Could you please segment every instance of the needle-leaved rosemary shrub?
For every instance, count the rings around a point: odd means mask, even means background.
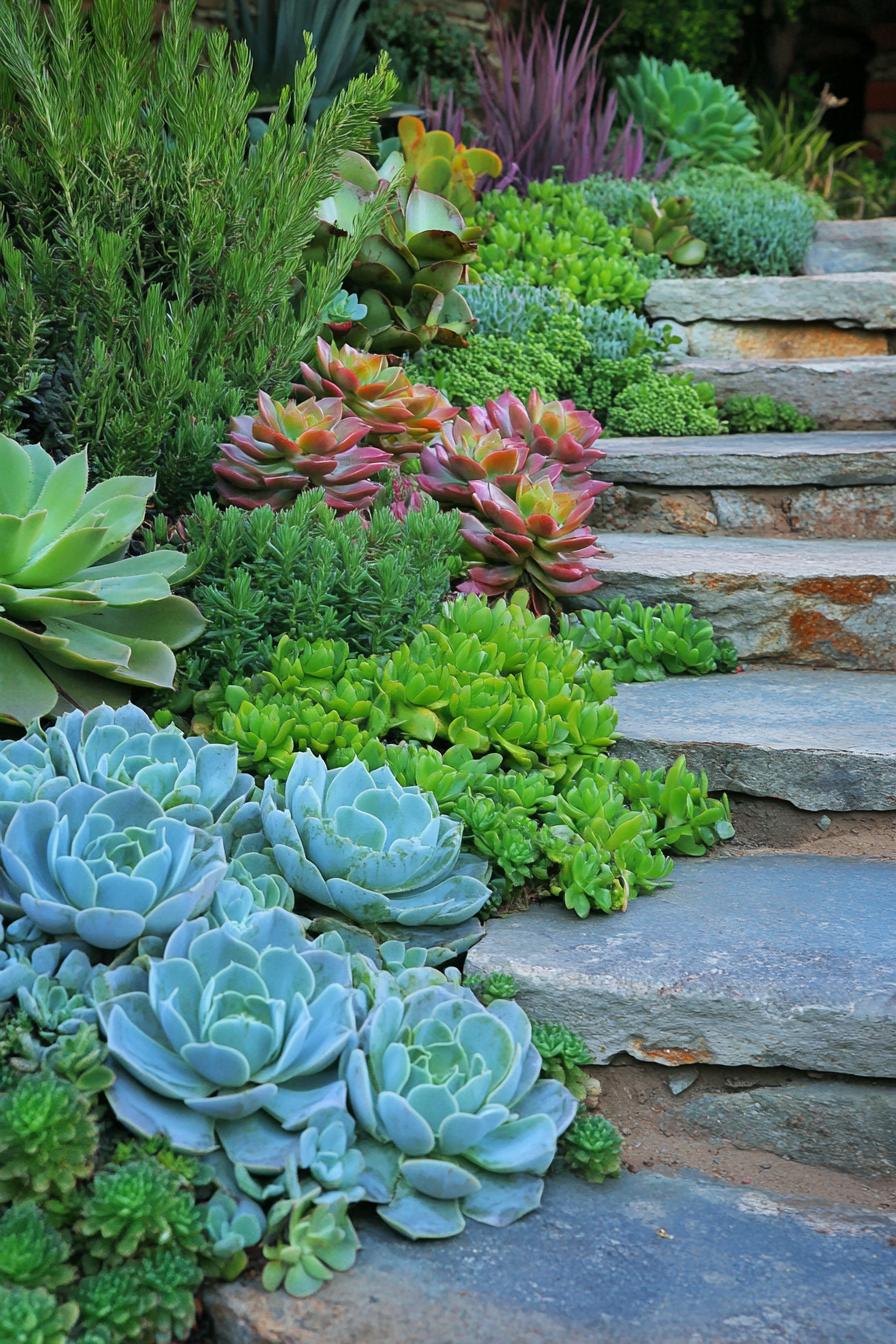
[[[317,224],[315,206],[332,191],[332,166],[342,150],[363,148],[398,87],[384,60],[372,75],[354,78],[306,136],[305,114],[314,89],[315,56],[309,49],[260,142],[250,148],[247,118],[255,102],[248,48],[230,46],[224,31],[205,32],[190,25],[195,0],[172,0],[158,48],[153,45],[153,0],[97,0],[88,11],[79,0],[7,0],[0,8],[0,428],[60,453],[89,444],[96,475],[157,472],[159,501],[175,509],[211,480],[209,464],[230,415],[248,408],[259,387],[283,396],[313,343],[320,313],[341,284],[367,227],[334,242],[324,263],[309,265],[305,251]],[[379,200],[368,207],[371,225],[383,206]]]
[[[248,512],[232,506],[222,511],[210,496],[197,496],[193,513],[182,521],[191,566],[197,566],[190,592],[208,623],[201,639],[184,656],[181,681],[195,691],[224,673],[229,677],[249,675],[269,661],[282,634],[309,639],[344,639],[356,654],[382,654],[395,648],[436,614],[454,576],[463,569],[458,511],[444,511],[428,497],[401,522],[388,507],[375,507],[366,521],[356,512],[339,518],[324,502],[322,490],[303,493],[290,509],[276,512],[266,506]]]

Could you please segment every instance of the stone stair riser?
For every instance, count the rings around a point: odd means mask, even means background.
[[[778,537],[896,539],[896,486],[862,486],[834,488],[668,489],[654,487],[617,485],[597,498],[591,521],[596,530],[639,532],[713,534]]]
[[[705,380],[713,383],[719,403],[731,396],[767,394],[792,404],[803,413],[812,415],[820,428],[849,430],[892,429],[896,422],[896,360],[891,356],[869,359],[819,359],[807,361],[688,358],[667,366],[666,372],[687,372],[697,380]]]
[[[809,813],[886,812],[896,811],[896,678],[891,674],[748,666],[745,672],[694,677],[672,677],[660,682],[619,685],[615,701],[620,736],[615,751],[653,768],[665,766],[683,752],[694,770],[705,769],[713,789],[784,801]],[[894,828],[888,856],[896,850],[896,832]]]
[[[744,325],[754,323],[783,324],[817,323],[887,332],[896,329],[896,274],[886,271],[873,273],[830,275],[819,277],[767,277],[761,276],[657,280],[651,286],[645,299],[645,310],[653,320],[669,319],[684,324],[707,322]],[[815,358],[824,353],[816,350]]]
[[[820,221],[816,228],[815,237],[804,262],[803,270],[806,275],[818,275],[886,271],[896,271],[896,219],[886,218],[874,220],[850,220]]]
[[[620,595],[653,604],[664,600],[691,603],[701,615],[712,622],[718,637],[732,638],[744,659],[780,661],[796,665],[884,671],[896,671],[896,581],[871,573],[846,576],[799,577],[773,573],[750,575],[700,571],[696,566],[688,575],[646,574],[616,561],[611,572],[605,569],[600,596],[605,599]],[[605,539],[611,547],[614,538]]]

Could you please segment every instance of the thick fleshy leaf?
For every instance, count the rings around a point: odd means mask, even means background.
[[[440,1200],[463,1199],[474,1195],[480,1188],[480,1180],[470,1172],[450,1162],[428,1158],[417,1159],[405,1158],[401,1164],[401,1175],[418,1193]]]
[[[457,1202],[432,1199],[407,1189],[388,1204],[377,1208],[378,1215],[391,1227],[411,1240],[426,1239],[440,1239],[458,1235],[464,1229],[464,1220]]]

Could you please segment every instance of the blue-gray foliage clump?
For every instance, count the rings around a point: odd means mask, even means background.
[[[477,330],[485,335],[504,336],[519,340],[538,334],[558,314],[566,314],[579,322],[593,358],[622,358],[651,346],[650,326],[645,319],[627,309],[609,309],[598,303],[583,305],[561,290],[549,287],[523,284],[504,284],[496,281],[462,287],[463,293],[477,320]]]
[[[799,273],[824,203],[795,184],[771,177],[768,173],[735,164],[719,164],[709,168],[690,167],[678,171],[659,183],[627,182],[604,175],[590,179],[581,186],[590,204],[598,206],[615,227],[631,222],[638,205],[655,196],[660,203],[668,196],[686,195],[692,203],[691,232],[707,244],[707,263],[729,272],[755,274],[792,274]]]

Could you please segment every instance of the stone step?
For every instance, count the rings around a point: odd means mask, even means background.
[[[686,325],[698,323],[816,322],[884,331],[896,329],[896,272],[874,272],[778,277],[754,276],[695,279],[661,279],[653,282],[645,299],[645,310],[652,319],[668,319]]]
[[[568,1024],[585,1038],[599,1064],[619,1054],[671,1066],[705,1064],[790,1068],[878,1078],[896,1078],[896,865],[883,861],[768,854],[678,861],[670,888],[635,900],[623,915],[582,920],[553,901],[489,922],[483,940],[468,954],[467,973],[511,972],[521,987],[519,1002],[535,1019]]]
[[[769,358],[685,358],[667,366],[665,371],[673,373],[687,372],[696,379],[712,382],[720,402],[733,395],[765,393],[794,405],[803,413],[812,415],[822,429],[891,429],[896,427],[896,356],[882,355],[874,357],[793,360]]]
[[[673,676],[662,682],[618,685],[619,737],[614,751],[652,769],[667,765],[683,752],[693,770],[706,770],[712,789],[786,801],[809,812],[896,811],[896,675],[784,667],[702,677]]]
[[[549,1175],[541,1210],[504,1229],[469,1223],[464,1234],[449,1241],[407,1243],[383,1226],[358,1219],[362,1250],[354,1269],[336,1276],[316,1296],[302,1300],[265,1292],[256,1278],[210,1287],[204,1298],[219,1344],[351,1344],[374,1339],[380,1344],[653,1344],[809,1344],[893,1344],[896,1337],[891,1278],[896,1220],[889,1214],[728,1184],[688,1171],[675,1175],[640,1172],[594,1188],[566,1173]]]
[[[817,224],[814,239],[806,256],[803,269],[806,275],[822,275],[830,273],[896,271],[896,217],[868,220],[845,220],[821,221]]]
[[[600,442],[608,451],[595,473],[612,483],[669,487],[825,486],[896,485],[896,432],[875,431],[869,432],[832,431],[797,434],[746,434],[681,438],[643,437],[610,439],[604,436]]]
[[[651,603],[663,600],[691,602],[701,615],[712,621],[718,635],[733,638],[743,658],[781,660],[792,663],[887,671],[896,669],[896,542],[868,540],[799,540],[757,537],[673,535],[605,532],[600,539],[611,554],[601,562],[602,598],[622,595]]]
[[[603,438],[608,456],[600,462],[599,475],[615,485],[596,498],[593,524],[600,530],[713,533],[880,539],[896,539],[896,433],[833,431],[802,434],[759,434],[672,438]]]

